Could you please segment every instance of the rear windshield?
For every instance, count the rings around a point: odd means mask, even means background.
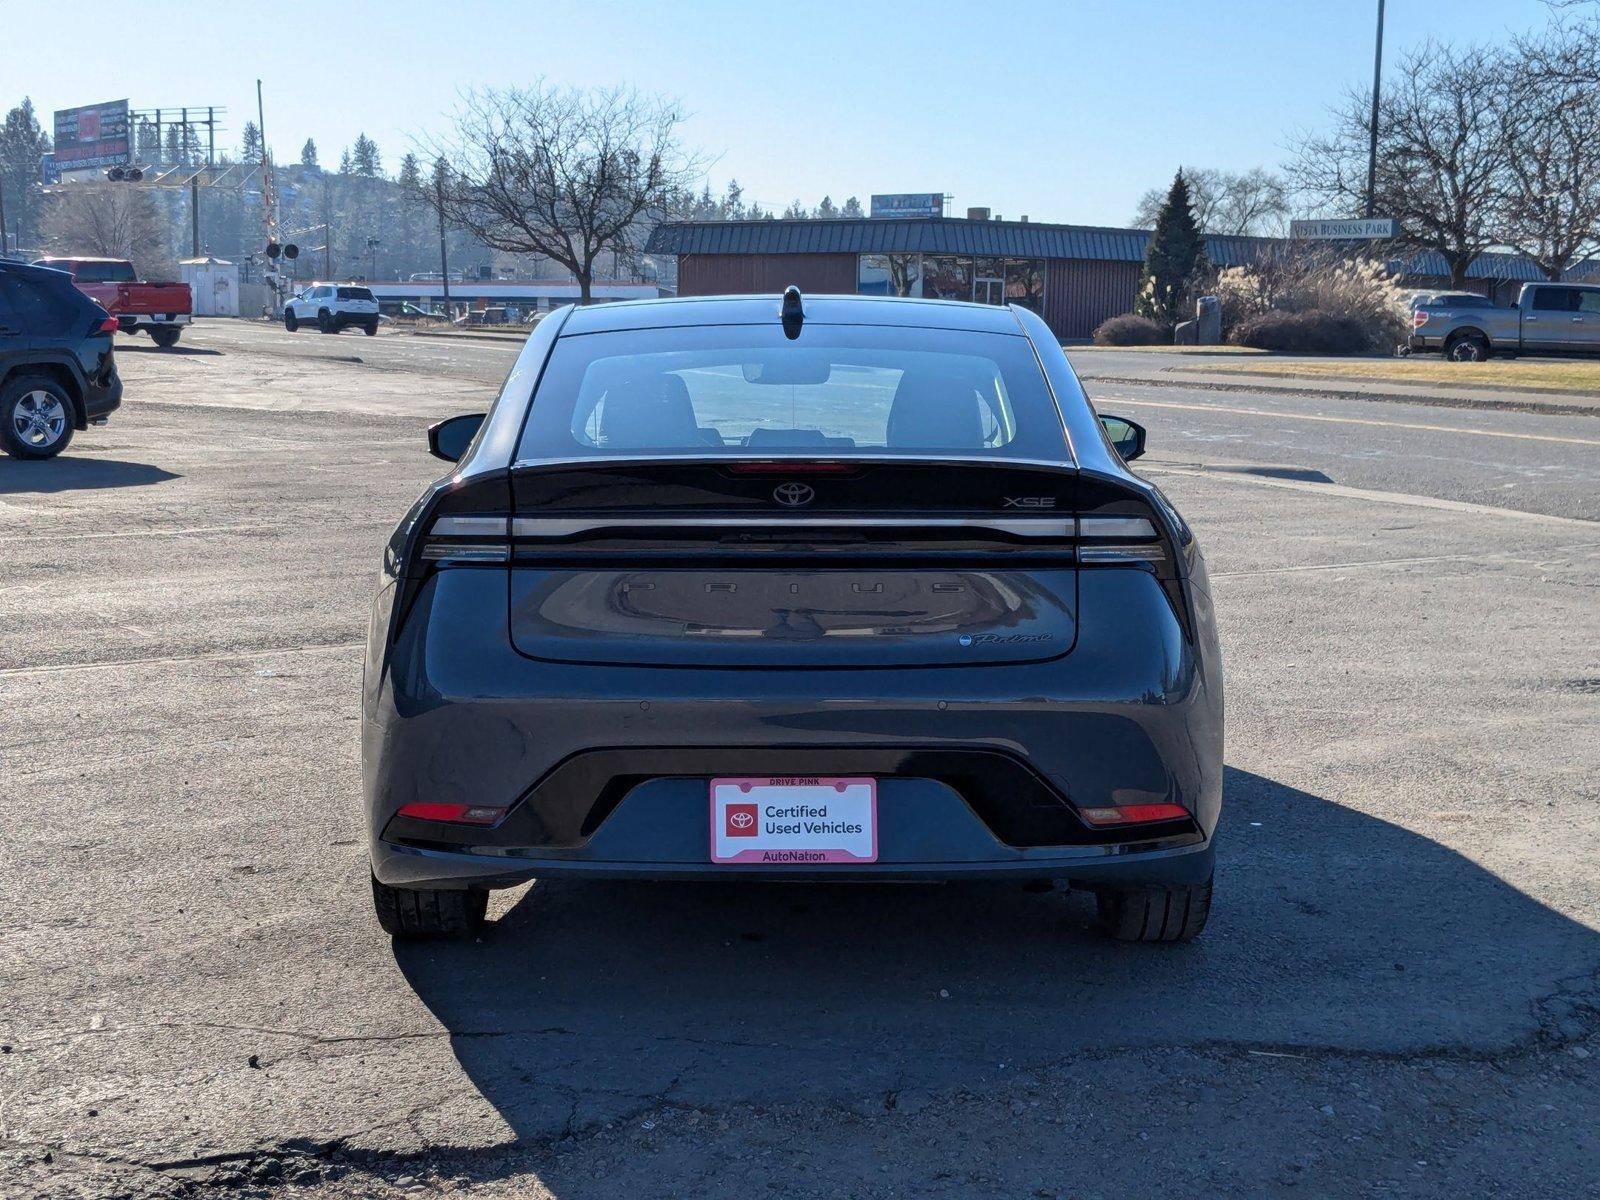
[[[345,300],[360,300],[371,301],[374,297],[370,290],[364,287],[346,287],[342,286],[337,289],[337,298]]]
[[[131,264],[126,262],[84,262],[78,264],[74,272],[75,280],[80,283],[105,283],[136,282],[136,275]]]
[[[1490,308],[1496,306],[1489,298],[1474,294],[1451,294],[1432,297],[1424,307],[1435,308]]]
[[[1068,458],[1059,415],[1028,341],[1021,336],[887,327],[807,325],[795,341],[778,324],[657,329],[568,336],[558,340],[532,406],[517,457],[527,460],[649,454],[972,455],[1064,461]]]

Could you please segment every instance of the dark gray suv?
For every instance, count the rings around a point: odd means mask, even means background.
[[[862,297],[808,297],[677,299],[560,310],[533,332],[489,414],[452,418],[429,431],[434,452],[458,465],[414,504],[390,541],[371,627],[364,696],[364,770],[375,905],[392,935],[471,933],[483,922],[487,890],[554,874],[662,879],[835,880],[1061,879],[1096,892],[1105,931],[1131,941],[1174,941],[1197,935],[1208,915],[1222,775],[1222,673],[1203,558],[1190,529],[1157,488],[1127,470],[1145,440],[1137,424],[1094,414],[1058,343],[1025,308]]]

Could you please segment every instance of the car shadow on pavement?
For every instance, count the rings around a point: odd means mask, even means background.
[[[1107,942],[1091,930],[1092,898],[995,883],[952,885],[645,884],[555,881],[533,885],[474,943],[395,943],[396,960],[412,988],[449,1031],[460,1068],[522,1140],[536,1142],[663,1104],[798,1103],[874,1106],[902,1090],[989,1086],[1025,1070],[1094,1073],[1079,1053],[1166,1046],[1500,1053],[1552,1035],[1593,1000],[1600,936],[1430,838],[1246,771],[1228,768],[1215,909],[1207,932],[1192,945],[1142,946]]]
[[[117,344],[116,354],[151,354],[163,356],[222,356],[225,352],[212,348],[178,345],[164,348],[149,344]]]
[[[0,458],[0,494],[49,493],[152,485],[180,478],[177,474],[149,464],[110,459],[73,457],[70,453],[40,462]]]

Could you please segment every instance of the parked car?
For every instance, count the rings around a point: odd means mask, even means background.
[[[1600,286],[1572,284],[1524,284],[1515,307],[1500,308],[1482,297],[1458,293],[1441,294],[1413,309],[1414,330],[1406,346],[1413,352],[1438,351],[1449,361],[1480,362],[1494,354],[1539,353],[1600,353]]]
[[[0,449],[19,459],[48,459],[66,449],[74,432],[102,422],[121,404],[122,382],[116,370],[112,345],[118,321],[74,286],[71,276],[59,271],[0,260]]]
[[[391,935],[470,934],[484,921],[487,890],[548,876],[764,881],[1065,879],[1096,893],[1103,929],[1132,942],[1190,939],[1206,924],[1222,781],[1222,671],[1204,561],[1190,528],[1156,487],[1128,470],[1146,435],[1133,421],[1095,414],[1049,327],[1026,308],[867,297],[801,297],[680,298],[561,309],[534,329],[490,412],[450,418],[429,430],[430,450],[453,465],[409,510],[389,542],[371,626],[363,701],[364,788],[376,916]]]
[[[378,303],[370,289],[359,285],[318,283],[302,291],[284,304],[284,328],[293,333],[303,324],[314,324],[322,333],[337,334],[348,326],[358,326],[369,336],[376,335],[379,323]]]
[[[140,281],[131,262],[123,259],[88,257],[46,257],[35,260],[35,265],[66,271],[72,278],[77,287],[117,319],[119,329],[125,333],[147,332],[158,347],[168,348],[178,344],[183,328],[192,322],[192,291],[189,284],[179,281]]]
[[[400,317],[426,323],[449,323],[450,319],[447,314],[428,310],[410,302],[404,302],[401,306]]]

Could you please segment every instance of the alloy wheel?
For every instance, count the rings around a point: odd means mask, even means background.
[[[16,403],[12,417],[13,432],[22,443],[34,449],[47,449],[57,442],[66,430],[67,416],[65,406],[58,397],[46,390],[37,389],[23,394]]]

